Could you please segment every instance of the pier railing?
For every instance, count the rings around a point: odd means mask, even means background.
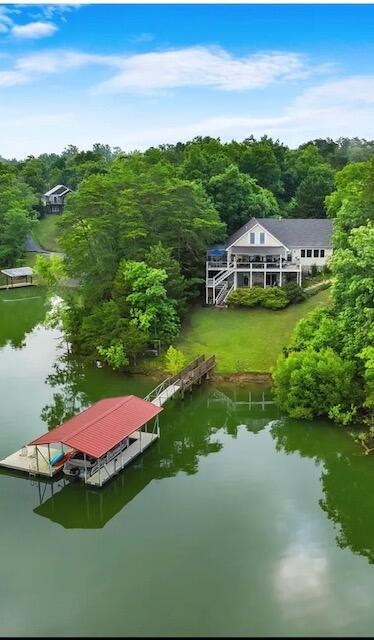
[[[211,369],[215,366],[215,355],[205,360],[205,355],[201,355],[196,358],[176,374],[167,378],[148,394],[143,398],[150,402],[155,402],[160,404],[160,398],[163,396],[162,404],[176,393],[180,391],[183,397],[184,391],[192,387],[196,382],[200,382],[202,378],[208,374]]]

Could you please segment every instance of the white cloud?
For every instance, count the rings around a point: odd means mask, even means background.
[[[12,35],[18,38],[35,39],[52,36],[58,29],[58,27],[52,23],[46,22],[37,21],[22,25],[14,25],[11,30]]]
[[[241,58],[235,58],[224,50],[205,47],[193,47],[178,50],[132,55],[110,55],[88,54],[77,51],[55,50],[26,55],[15,61],[12,71],[21,71],[19,78],[14,74],[14,84],[30,82],[44,74],[60,73],[68,69],[75,68],[90,64],[103,65],[115,69],[115,74],[94,89],[99,93],[116,92],[146,93],[183,87],[201,87],[227,91],[251,90],[265,87],[276,82],[306,78],[312,73],[320,73],[320,67],[309,67],[301,54],[289,52],[275,52],[261,53]],[[39,27],[34,26],[48,23],[33,23],[20,27],[13,27],[13,31],[24,37],[37,37]],[[28,36],[25,30],[29,27]]]
[[[292,145],[297,145],[309,139],[320,137],[361,136],[359,137],[374,138],[373,104],[374,100],[374,76],[354,76],[308,88],[281,113],[265,117],[258,115],[243,114],[242,116],[214,116],[198,121],[180,124],[180,126],[158,127],[129,132],[126,138],[126,144],[132,147],[141,148],[166,142],[171,143],[190,139],[198,135],[220,136],[222,140],[243,139],[252,133],[256,136],[266,134],[279,138]],[[118,143],[124,145],[123,141]]]
[[[199,46],[168,51],[139,54],[123,58],[120,72],[102,84],[98,89],[106,91],[127,91],[144,92],[182,87],[206,87],[229,91],[244,90],[264,87],[275,81],[308,77],[310,72],[302,56],[296,53],[280,52],[261,53],[239,58],[234,57],[222,49]]]

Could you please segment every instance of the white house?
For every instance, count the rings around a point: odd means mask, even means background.
[[[47,209],[49,213],[61,213],[63,209],[65,196],[71,191],[67,186],[59,184],[55,186],[45,193],[44,193],[42,197],[42,201],[44,205]]]
[[[213,246],[208,251],[206,266],[206,304],[223,305],[232,290],[242,287],[260,286],[265,288],[271,286],[279,286],[293,280],[301,285],[303,274],[310,273],[313,264],[320,270],[332,254],[332,221],[328,219],[293,219],[257,218],[253,217],[227,240],[226,244]]]

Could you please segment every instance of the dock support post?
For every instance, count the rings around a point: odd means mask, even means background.
[[[51,465],[50,448],[50,444],[48,444],[48,456],[49,470],[49,474],[51,478],[53,475],[53,473]]]

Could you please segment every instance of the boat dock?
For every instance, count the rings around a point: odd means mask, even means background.
[[[133,395],[102,399],[85,410],[26,445],[19,450],[0,461],[0,467],[28,473],[32,477],[38,476],[53,477],[63,470],[65,474],[80,477],[88,486],[101,487],[124,468],[154,442],[160,437],[159,415],[165,403],[178,394],[183,398],[187,391],[192,391],[194,385],[199,384],[208,377],[215,364],[215,356],[206,359],[202,354],[175,375],[167,378],[154,389],[143,399]]]
[[[30,267],[19,267],[21,268],[3,269],[0,273],[6,277],[6,284],[0,285],[0,289],[6,290],[16,288],[35,286],[33,280],[34,270]]]

